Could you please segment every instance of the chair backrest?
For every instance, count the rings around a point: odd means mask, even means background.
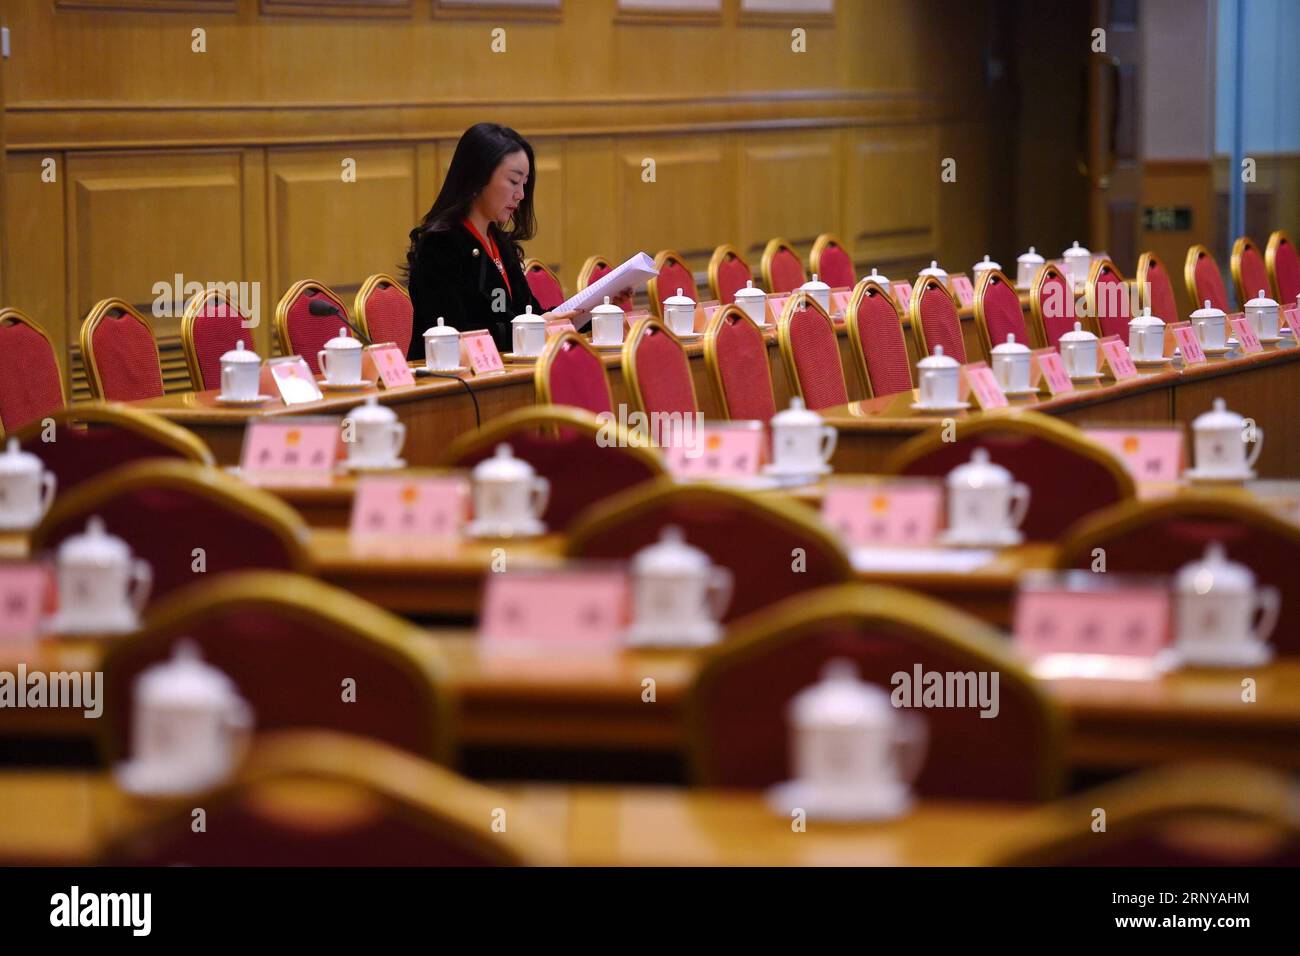
[[[308,530],[301,516],[278,497],[240,481],[215,468],[183,461],[148,460],[129,464],[60,495],[31,536],[32,551],[56,549],[65,538],[84,532],[90,519],[99,516],[110,533],[125,540],[135,557],[148,561],[152,571],[152,602],[190,584],[211,581],[225,572],[253,569],[309,571],[312,566],[306,548]]]
[[[1153,251],[1146,251],[1139,257],[1135,281],[1138,288],[1140,305],[1150,309],[1152,315],[1161,319],[1168,325],[1179,321],[1179,313],[1173,283],[1166,268]]]
[[[195,293],[187,303],[181,320],[181,338],[192,387],[196,391],[221,389],[221,356],[236,347],[236,343],[242,341],[247,350],[254,351],[255,345],[251,329],[246,323],[246,318],[226,294],[218,288],[210,287]]]
[[[525,276],[531,291],[545,312],[555,309],[566,300],[562,284],[555,272],[539,259],[530,257],[524,263]]]
[[[90,391],[93,398],[114,401],[130,401],[160,396],[164,391],[159,353],[153,329],[143,315],[122,299],[106,298],[96,303],[88,313],[80,328],[79,340]]]
[[[282,730],[259,738],[234,780],[203,796],[205,818],[216,838],[194,830],[192,810],[169,805],[110,833],[98,862],[108,866],[452,866],[523,865],[561,861],[553,842],[531,828],[521,815],[512,813],[508,830],[493,827],[507,798],[418,757],[375,741],[338,733]]]
[[[1061,336],[1072,330],[1076,319],[1075,300],[1070,281],[1060,269],[1051,263],[1046,263],[1040,268],[1033,281],[1030,292],[1031,320],[1037,326],[1040,340],[1048,347],[1056,348]]]
[[[789,710],[792,698],[821,679],[829,661],[845,660],[853,664],[860,679],[890,694],[901,719],[920,719],[926,726],[928,742],[915,786],[921,797],[944,799],[1030,801],[1053,798],[1061,788],[1062,719],[1044,690],[1016,659],[1003,636],[985,623],[949,605],[897,588],[853,584],[799,594],[736,627],[725,641],[706,650],[703,662],[686,697],[685,716],[694,782],[711,787],[753,789],[767,787],[794,777]],[[942,706],[921,708],[922,692],[932,685],[935,674],[946,693]]]
[[[1208,543],[1221,542],[1229,559],[1253,570],[1257,584],[1277,587],[1281,597],[1280,614],[1270,642],[1280,656],[1300,656],[1300,587],[1292,572],[1300,560],[1300,528],[1248,500],[1225,494],[1207,492],[1147,501],[1124,501],[1093,515],[1075,525],[1061,543],[1056,557],[1060,568],[1090,568],[1096,547],[1105,548],[1108,572],[1172,574],[1189,562],[1201,559]]]
[[[358,328],[375,343],[394,342],[404,355],[408,354],[413,334],[414,312],[409,294],[395,277],[381,273],[369,277],[357,292],[354,301],[354,313]]]
[[[1128,286],[1122,275],[1109,259],[1099,259],[1092,263],[1085,293],[1090,312],[1101,336],[1119,335],[1126,343],[1128,336],[1128,324],[1132,316]]]
[[[622,350],[622,371],[636,409],[646,413],[671,413],[694,414],[698,408],[689,361],[680,340],[656,318],[649,317],[638,320],[625,339]]]
[[[935,275],[919,277],[913,291],[909,306],[910,317],[918,353],[922,357],[931,355],[936,345],[942,346],[944,354],[964,364],[967,360],[958,312],[951,293]]]
[[[314,374],[321,373],[317,356],[327,341],[337,336],[345,324],[337,314],[318,316],[311,314],[310,307],[313,300],[321,300],[333,306],[346,318],[347,310],[341,299],[326,286],[313,280],[301,280],[291,285],[277,305],[275,319],[277,339],[282,353],[286,355],[300,355]]]
[[[23,449],[39,457],[46,468],[55,474],[58,494],[64,495],[81,484],[130,463],[147,459],[174,459],[212,466],[215,460],[204,443],[191,432],[159,416],[122,405],[93,402],[73,406],[51,415],[54,441],[49,441],[42,421],[34,421],[17,433]]]
[[[829,233],[823,233],[817,237],[811,250],[809,260],[810,272],[819,276],[819,280],[834,288],[855,286],[857,279],[852,258],[838,237]]]
[[[66,403],[59,361],[48,335],[25,314],[14,308],[0,309],[0,437],[14,433],[30,423],[58,412]]]
[[[565,332],[550,338],[536,364],[534,381],[537,403],[578,407],[595,414],[614,411],[611,391],[602,357],[581,337],[571,332]]]
[[[1286,232],[1278,230],[1271,234],[1266,250],[1266,264],[1278,302],[1283,309],[1295,306],[1300,295],[1300,257],[1297,253],[1294,244]]]
[[[1032,348],[1039,348],[1039,343],[1029,332],[1014,284],[1000,270],[983,270],[976,289],[973,310],[975,320],[985,354],[990,357],[992,348],[1005,343],[1009,335],[1014,335],[1016,342]]]
[[[913,386],[911,368],[904,335],[901,311],[890,292],[873,279],[863,278],[854,289],[847,312],[850,320],[846,323],[853,357],[868,397],[885,396],[911,390]]]
[[[1007,468],[1017,480],[1030,486],[1030,504],[1022,529],[1028,540],[1053,540],[1081,517],[1135,497],[1134,481],[1124,464],[1110,450],[1086,437],[1078,428],[1049,416],[1025,410],[1013,415],[981,416],[962,423],[955,441],[946,441],[941,428],[932,429],[909,440],[889,455],[884,467],[885,473],[915,476],[945,477],[952,469],[969,461],[975,448],[987,448],[991,460]]]
[[[688,544],[705,552],[714,564],[729,569],[733,579],[733,596],[722,620],[733,622],[789,596],[809,589],[853,580],[852,568],[840,543],[809,508],[793,501],[748,493],[713,485],[682,485],[667,477],[615,496],[592,509],[570,527],[565,546],[568,557],[625,560],[659,540],[664,527],[678,526]],[[795,558],[801,548],[802,560]]]
[[[1213,256],[1204,245],[1197,244],[1189,248],[1185,264],[1185,283],[1194,309],[1200,308],[1207,299],[1213,307],[1228,313],[1232,311],[1221,273]]]
[[[746,287],[746,282],[754,278],[751,268],[745,260],[733,246],[724,243],[715,248],[708,266],[708,279],[712,297],[724,305],[734,303],[737,289]]]
[[[424,631],[349,593],[304,575],[255,570],[206,581],[154,606],[141,631],[112,641],[103,660],[105,707],[99,729],[102,755],[110,766],[130,753],[132,706],[138,676],[146,669],[171,658],[178,642],[193,641],[205,662],[225,673],[252,708],[256,732],[306,728],[332,730],[380,740],[429,759],[446,763],[451,757],[452,719],[438,652]],[[354,680],[355,699],[344,700],[345,679]]]
[[[1249,237],[1243,236],[1235,240],[1230,261],[1230,268],[1234,283],[1239,308],[1243,309],[1246,302],[1260,295],[1262,289],[1264,295],[1271,297],[1275,294],[1264,255],[1256,244]]]
[[[769,365],[767,344],[761,330],[740,307],[733,304],[720,307],[711,318],[704,333],[704,356],[724,417],[731,419],[769,421],[776,411],[774,394]]]
[[[680,288],[683,295],[695,301],[699,301],[698,289],[692,273],[681,256],[671,250],[663,250],[656,255],[654,262],[658,274],[647,282],[647,289],[651,313],[662,318],[663,314],[662,303],[664,299],[676,294]]]
[[[593,255],[588,257],[578,275],[577,286],[579,290],[586,288],[612,270],[613,266],[606,258],[600,255]],[[626,312],[631,310],[633,306],[634,294],[616,297],[611,297],[611,303],[620,307]]]
[[[791,244],[781,238],[774,238],[768,242],[763,252],[760,266],[764,283],[769,293],[788,293],[802,285],[807,279],[802,262]]]
[[[811,295],[800,293],[788,297],[777,323],[777,339],[793,394],[801,397],[808,409],[815,410],[848,403],[847,387],[840,359],[838,339],[833,320]]]
[[[499,444],[509,444],[515,456],[526,461],[551,484],[547,507],[542,517],[549,530],[564,531],[590,506],[644,483],[662,477],[666,472],[662,458],[646,446],[649,436],[626,433],[612,417],[600,418],[580,409],[551,405],[539,405],[520,409],[493,419],[475,431],[459,436],[439,458],[443,466],[468,469],[492,455]]]

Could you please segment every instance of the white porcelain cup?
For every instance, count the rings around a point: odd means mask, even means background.
[[[546,343],[546,324],[540,315],[533,315],[531,304],[525,314],[517,317],[512,322],[512,350],[514,355],[520,357],[534,357],[540,355]]]
[[[992,370],[1003,392],[1022,392],[1029,389],[1031,376],[1031,355],[1030,351],[1020,352],[999,352],[995,350],[992,359]]]
[[[475,522],[485,525],[509,528],[541,520],[549,501],[550,487],[549,481],[540,475],[525,478],[502,480],[475,480],[473,487],[474,513]]]
[[[460,366],[460,336],[456,330],[443,325],[443,319],[439,318],[438,325],[430,327],[424,334],[426,368],[432,371],[455,372]]]
[[[104,620],[117,621],[127,618],[138,618],[147,602],[152,586],[152,573],[150,565],[142,559],[132,559],[126,562],[98,565],[76,565],[60,564],[58,570],[59,616],[66,622],[78,624],[93,630],[97,622]]]
[[[1208,308],[1208,302],[1205,308],[1191,314],[1191,322],[1203,349],[1208,351],[1221,350],[1226,347],[1226,316],[1220,311]]]
[[[660,631],[679,628],[684,632],[710,627],[723,617],[732,597],[733,580],[731,572],[724,567],[712,566],[702,574],[657,574],[641,573],[635,576],[634,601],[636,625]]]
[[[1213,589],[1201,595],[1194,591],[1179,593],[1176,619],[1179,643],[1228,645],[1249,642],[1265,642],[1276,625],[1280,609],[1280,595],[1276,588],[1257,585],[1252,593],[1221,593]]]
[[[1256,333],[1263,340],[1275,340],[1279,333],[1279,308],[1278,303],[1267,296],[1266,290],[1259,290],[1258,296],[1246,303],[1244,310]]]
[[[1009,484],[992,483],[979,487],[948,487],[949,531],[959,534],[994,537],[1009,530],[1019,528],[1026,516],[1029,504],[1029,489],[1024,483],[1017,482]]]
[[[406,436],[406,425],[399,421],[385,421],[354,419],[353,441],[348,443],[348,454],[351,461],[361,464],[387,464],[397,459],[400,455]]]
[[[1061,341],[1059,345],[1063,361],[1068,374],[1073,377],[1090,377],[1098,374],[1098,348],[1096,339],[1089,341]]]
[[[829,463],[837,443],[837,431],[834,427],[817,424],[772,424],[772,445],[775,464],[782,469],[795,470],[803,468],[817,470]]]
[[[1244,429],[1204,429],[1196,431],[1194,438],[1195,444],[1195,462],[1197,471],[1206,476],[1222,475],[1227,476],[1237,476],[1254,467],[1262,450],[1264,436],[1263,429],[1256,426],[1253,431],[1254,441],[1248,441]]]
[[[222,362],[220,369],[221,397],[229,399],[243,401],[256,399],[259,394],[261,362]]]
[[[358,347],[335,346],[327,344],[326,348],[318,351],[318,363],[328,384],[341,385],[355,384],[361,381],[362,363],[362,349]]]
[[[28,529],[38,524],[48,510],[56,491],[57,481],[54,472],[46,470],[38,457],[21,451],[17,438],[8,439],[6,453],[0,455],[0,529]]]
[[[924,359],[918,366],[918,380],[919,402],[922,406],[950,408],[958,404],[960,391],[960,366],[954,361],[951,365],[927,366]]]

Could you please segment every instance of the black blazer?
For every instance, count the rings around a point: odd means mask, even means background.
[[[500,352],[512,351],[511,320],[531,305],[534,315],[545,312],[530,291],[515,245],[504,240],[493,224],[493,239],[497,242],[510,283],[508,293],[499,271],[476,239],[462,223],[424,236],[417,248],[416,260],[409,277],[409,287],[414,313],[413,333],[408,356],[414,360],[424,360],[423,332],[443,316],[444,324],[463,331],[488,328]],[[494,311],[494,304],[500,305],[500,311]]]

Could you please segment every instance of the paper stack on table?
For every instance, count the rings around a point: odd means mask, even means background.
[[[651,278],[658,274],[652,258],[643,252],[640,252],[564,302],[553,310],[559,312],[571,310],[587,312],[596,305],[601,304],[607,295],[612,298],[620,291],[626,288],[636,288],[643,285]]]

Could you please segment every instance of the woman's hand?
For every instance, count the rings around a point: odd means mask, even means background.
[[[544,321],[549,322],[553,320],[562,321],[572,321],[576,316],[580,314],[579,310],[572,309],[561,311],[546,311],[541,317]]]

